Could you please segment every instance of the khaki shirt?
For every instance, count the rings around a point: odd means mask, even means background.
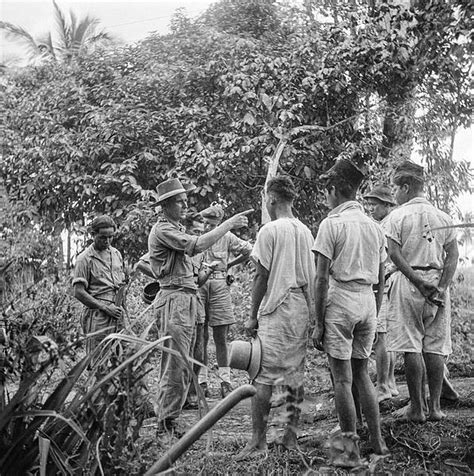
[[[315,241],[312,250],[321,254],[331,260],[330,267],[330,276],[338,282],[353,282],[365,285],[378,283],[379,264],[385,261],[387,257],[385,246],[385,236],[380,226],[364,213],[362,206],[357,201],[349,201],[340,205],[331,211],[326,218],[322,221]]]
[[[165,217],[161,216],[151,230],[148,240],[148,245],[150,262],[153,273],[162,287],[171,285],[195,289],[197,288],[194,272],[194,266],[190,256],[196,255],[195,248],[198,237],[186,233],[185,229],[182,225],[169,222]]]
[[[236,256],[243,254],[249,254],[252,250],[252,245],[246,241],[239,238],[231,232],[228,232],[209,248],[204,251],[204,261],[210,263],[216,260],[220,262],[214,271],[219,271],[226,272],[228,263],[233,255]]]
[[[112,247],[103,251],[97,251],[92,244],[83,251],[77,258],[72,284],[82,283],[86,286],[86,291],[95,298],[112,302],[114,302],[116,293],[119,287],[125,283],[125,276],[122,257],[120,253],[117,249]]]
[[[443,270],[445,254],[444,247],[456,238],[456,230],[452,228],[433,230],[433,228],[453,225],[452,220],[448,215],[435,207],[423,197],[416,197],[397,208],[390,213],[384,226],[387,236],[401,246],[401,253],[411,267],[426,267]]]

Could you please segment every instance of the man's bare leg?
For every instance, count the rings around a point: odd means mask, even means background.
[[[440,399],[444,373],[444,358],[442,355],[430,353],[424,353],[423,355],[426,367],[428,385],[430,393],[429,408],[429,420],[438,421],[442,419],[446,416],[441,410]]]
[[[388,449],[381,434],[380,419],[379,409],[375,389],[369,377],[367,365],[369,359],[351,359],[352,366],[353,378],[359,392],[359,396],[362,408],[368,427],[375,454],[383,455],[388,453]]]
[[[270,401],[272,393],[272,386],[258,383],[253,384],[256,389],[256,393],[252,398],[251,404],[252,424],[252,436],[251,440],[246,446],[235,458],[236,461],[240,461],[267,450],[266,436],[268,419],[270,410]]]
[[[397,387],[394,373],[395,369],[396,359],[396,353],[394,352],[388,352],[389,360],[388,383],[389,389],[391,393],[392,397],[396,397],[399,395],[399,391]]]
[[[448,378],[449,378],[449,371],[445,362],[444,366],[444,370],[442,386],[441,395],[441,399],[450,400],[448,401],[454,402],[458,401],[460,397],[459,393],[455,390]]]
[[[286,409],[289,416],[285,432],[282,439],[282,445],[288,449],[296,448],[298,447],[297,436],[297,429],[301,410],[300,406],[303,401],[304,395],[304,388],[302,384],[296,388],[287,387],[287,392],[288,392],[286,400],[287,404]]]
[[[390,366],[389,354],[386,348],[386,332],[377,332],[377,340],[375,346],[377,381],[377,396],[378,402],[391,398],[392,394],[390,390],[389,379],[389,364]]]
[[[415,422],[422,423],[426,421],[426,416],[423,407],[423,372],[423,359],[421,353],[413,353],[407,352],[404,354],[406,378],[410,399],[410,403],[405,413],[405,419]]]
[[[351,361],[336,359],[330,356],[328,356],[329,363],[334,382],[335,401],[337,413],[341,430],[344,433],[349,432],[356,433],[356,411],[351,388],[352,388],[352,374]]]

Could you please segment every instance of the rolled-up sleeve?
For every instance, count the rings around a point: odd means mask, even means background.
[[[330,223],[329,219],[325,218],[321,223],[313,246],[311,251],[318,253],[333,261],[334,255],[334,245],[333,230]]]
[[[90,274],[90,270],[89,261],[83,257],[79,256],[77,260],[75,265],[74,274],[72,282],[72,285],[83,283],[87,288],[89,284]]]
[[[251,252],[251,259],[259,263],[268,271],[270,270],[273,255],[273,251],[274,243],[273,236],[269,228],[264,226],[259,232],[257,238],[256,242]]]
[[[197,254],[195,249],[198,237],[189,234],[168,222],[162,222],[159,227],[154,228],[155,237],[158,241],[160,243],[170,249],[183,252],[189,256],[193,256]]]

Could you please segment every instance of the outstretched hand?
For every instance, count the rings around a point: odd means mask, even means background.
[[[254,211],[254,209],[249,209],[247,210],[239,213],[233,216],[226,221],[230,224],[232,229],[236,229],[248,226],[248,220],[247,215]]]

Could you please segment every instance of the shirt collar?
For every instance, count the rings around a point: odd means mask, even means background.
[[[424,197],[416,197],[412,199],[403,204],[402,206],[407,206],[412,204],[423,203],[429,203],[427,199]]]
[[[352,200],[343,203],[338,206],[332,210],[328,213],[328,216],[337,214],[341,213],[346,210],[351,209],[356,209],[362,211],[363,211],[362,205],[359,202]]]

